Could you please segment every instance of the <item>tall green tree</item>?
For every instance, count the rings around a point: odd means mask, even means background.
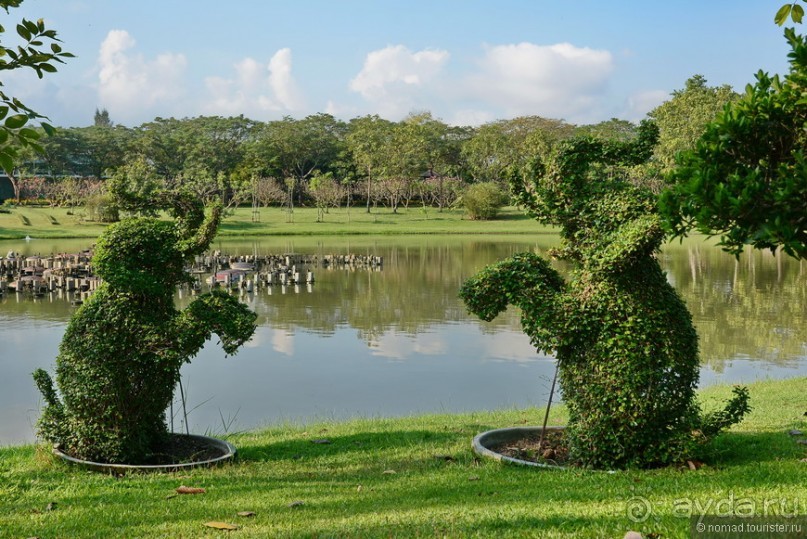
[[[21,69],[32,69],[40,79],[47,73],[57,72],[56,64],[64,63],[64,59],[74,57],[71,53],[63,51],[55,30],[47,29],[42,18],[35,22],[23,18],[16,26],[16,33],[21,43],[15,46],[6,46],[5,26],[0,26],[0,71],[9,71]],[[14,175],[20,148],[29,147],[41,152],[39,143],[40,133],[31,127],[30,122],[38,120],[44,131],[49,134],[54,131],[53,127],[45,121],[47,118],[27,106],[16,97],[9,95],[2,89],[3,84],[0,80],[0,166],[6,173],[10,179],[15,192],[15,198],[19,200],[19,186]],[[11,9],[20,7],[23,0],[0,0],[0,6],[8,15]]]
[[[708,123],[718,115],[728,103],[737,99],[737,94],[727,85],[716,87],[709,87],[703,75],[695,75],[687,80],[683,89],[674,91],[671,98],[654,109],[648,115],[656,124],[660,130],[659,142],[655,152],[655,160],[665,172],[674,168],[675,157],[679,152],[692,149],[698,139],[704,132]]]
[[[600,122],[596,124],[578,126],[575,130],[575,135],[587,136],[591,136],[598,139],[625,142],[632,140],[638,136],[638,126],[630,121],[614,118],[609,120]]]
[[[546,157],[552,147],[558,142],[573,136],[575,127],[561,120],[549,119],[538,116],[526,116],[512,119],[495,121],[479,127],[462,146],[462,155],[473,181],[495,181],[504,183],[509,171],[522,169],[529,161],[537,156]]]
[[[111,127],[114,125],[110,118],[108,111],[105,108],[100,110],[96,108],[94,116],[94,121],[93,125],[97,127]]]
[[[394,123],[375,115],[352,119],[349,123],[345,140],[349,151],[357,168],[362,174],[366,174],[366,212],[370,213],[372,196],[371,195],[373,181],[380,173],[386,161],[383,151],[387,146],[392,137]]]
[[[292,188],[300,198],[304,191],[303,187],[316,171],[329,172],[330,165],[338,159],[343,149],[347,126],[329,114],[319,113],[300,120],[288,117],[261,125],[255,135],[256,155],[262,156],[265,161],[272,164],[275,170],[266,171],[271,175],[292,179]]]
[[[134,150],[137,154],[141,155],[153,165],[157,174],[170,182],[181,175],[189,158],[190,149],[193,144],[192,133],[183,120],[157,117],[153,121],[145,123],[135,129],[136,136]]]
[[[46,166],[47,174],[54,176],[89,176],[97,178],[103,178],[125,163],[133,140],[133,131],[121,125],[112,127],[100,127],[94,126],[79,128],[62,128],[46,139],[42,140],[42,153],[38,156],[32,156],[33,161],[26,161],[22,166],[23,171],[42,168],[37,161],[42,160]]]
[[[807,258],[807,161],[805,157],[807,114],[807,47],[804,36],[797,35],[793,29],[785,29],[785,35],[792,49],[789,54],[790,72],[782,79],[758,71],[755,84],[749,85],[740,100],[727,107],[707,128],[694,150],[682,154],[671,178],[674,186],[662,196],[662,205],[668,229],[676,235],[685,235],[690,228],[720,236],[723,247],[737,256],[746,245],[773,250],[781,246],[786,253],[797,258]]]

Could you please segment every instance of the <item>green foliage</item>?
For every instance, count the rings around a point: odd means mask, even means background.
[[[317,221],[322,223],[329,207],[338,207],[341,200],[345,194],[345,190],[336,180],[331,172],[323,173],[316,171],[312,176],[309,185],[309,190],[316,206],[318,214]]]
[[[219,335],[226,353],[231,354],[254,334],[256,315],[235,298],[220,292],[200,296],[181,314],[173,306],[173,293],[176,286],[187,278],[183,268],[188,258],[204,250],[213,238],[220,219],[221,205],[216,205],[206,219],[202,206],[186,195],[161,193],[162,207],[182,216],[172,223],[150,218],[129,218],[108,228],[99,239],[92,262],[104,284],[78,310],[69,323],[61,345],[56,367],[56,380],[61,396],[59,400],[49,375],[40,369],[33,376],[47,403],[39,424],[39,434],[72,455],[101,462],[144,463],[159,449],[167,434],[165,411],[172,399],[181,366],[198,352],[212,333]]]
[[[670,177],[673,187],[662,196],[662,208],[667,228],[676,236],[683,236],[693,228],[702,232],[720,235],[725,250],[737,255],[749,244],[756,248],[774,249],[780,246],[790,255],[799,258],[807,258],[807,214],[804,210],[807,199],[807,165],[804,148],[806,141],[804,127],[807,117],[807,43],[790,28],[784,33],[792,49],[789,55],[792,70],[784,79],[758,72],[755,85],[749,85],[740,100],[728,107],[708,127],[695,149],[680,156],[677,168]]]
[[[458,202],[466,211],[472,220],[487,220],[494,219],[498,214],[502,207],[506,205],[509,198],[495,182],[484,182],[471,185],[465,189]]]
[[[469,174],[474,181],[495,181],[502,182],[506,180],[508,172],[522,167],[532,158],[536,156],[546,157],[551,149],[556,143],[573,135],[575,127],[560,120],[550,119],[537,116],[528,116],[505,120],[495,121],[479,126],[462,145],[461,153]]]
[[[16,33],[23,43],[15,47],[0,45],[0,71],[22,69],[28,68],[34,70],[40,79],[47,73],[57,72],[54,64],[64,63],[64,59],[74,57],[71,53],[63,51],[54,30],[47,29],[42,18],[35,22],[22,19],[16,26]],[[18,99],[0,90],[0,167],[10,174],[14,171],[16,161],[19,155],[19,149],[28,147],[41,151],[39,143],[40,133],[29,125],[30,120],[46,118],[25,105]],[[19,7],[23,0],[0,0],[0,7],[8,14],[10,9]],[[45,132],[49,134],[53,132],[53,128],[45,122],[40,122]],[[5,28],[0,25],[0,37],[5,33]],[[46,43],[50,44],[48,48],[44,48]]]
[[[646,121],[638,129],[638,137],[628,142],[581,138],[559,143],[549,162],[534,161],[528,174],[514,174],[510,182],[520,202],[542,223],[561,226],[562,247],[556,254],[576,265],[568,283],[538,255],[520,254],[486,269],[463,285],[460,294],[471,311],[488,321],[511,304],[521,308],[523,329],[537,349],[556,353],[561,387],[571,417],[567,429],[571,457],[582,465],[599,468],[645,467],[674,463],[690,457],[696,441],[692,433],[700,426],[699,409],[693,397],[699,374],[697,337],[687,308],[664,275],[654,255],[664,236],[652,194],[629,183],[626,168],[649,160],[659,131]],[[725,413],[723,427],[743,417],[743,406],[736,406],[734,411]]]
[[[745,387],[735,386],[732,389],[733,396],[726,405],[724,409],[704,414],[700,429],[702,434],[708,438],[713,437],[720,433],[732,425],[738,423],[751,411],[749,390]]]
[[[110,118],[108,111],[104,108],[100,110],[96,108],[93,121],[93,126],[97,127],[106,128],[110,128],[114,125]]]
[[[786,23],[789,17],[795,23],[801,23],[804,16],[804,8],[796,1],[785,4],[780,7],[775,16],[774,21],[777,25],[781,26]]]
[[[159,182],[153,168],[141,157],[126,164],[117,169],[110,179],[106,183],[107,189],[112,196],[117,208],[127,211],[149,216],[155,215],[153,200],[155,193],[160,186]]]
[[[703,75],[695,75],[686,81],[684,89],[674,91],[671,98],[652,110],[648,115],[659,127],[659,141],[654,151],[655,161],[663,171],[668,171],[674,167],[676,155],[680,152],[692,149],[708,124],[722,111],[726,104],[737,99],[738,95],[727,85],[716,87],[709,87]]]
[[[120,218],[118,208],[113,199],[108,193],[102,192],[91,195],[86,198],[84,207],[85,213],[85,219],[89,221],[104,223],[112,223],[117,222]]]

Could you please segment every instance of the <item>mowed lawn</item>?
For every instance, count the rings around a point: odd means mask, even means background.
[[[226,213],[219,230],[219,237],[248,237],[271,235],[340,235],[359,234],[366,235],[411,234],[520,234],[553,233],[552,229],[539,224],[525,215],[520,209],[512,207],[504,208],[496,220],[478,221],[468,219],[462,210],[450,209],[440,212],[435,208],[400,208],[396,214],[385,208],[375,208],[369,213],[362,207],[332,209],[321,217],[315,208],[296,208],[291,213],[281,207],[261,208],[255,215],[251,208],[240,208]],[[0,239],[40,238],[95,238],[106,228],[106,224],[88,221],[82,217],[83,208],[75,208],[23,207],[7,208],[8,213],[0,213]]]
[[[542,411],[533,409],[387,419],[361,419],[340,423],[282,426],[225,436],[239,448],[239,461],[213,469],[169,474],[132,474],[120,477],[90,472],[55,461],[44,446],[0,448],[0,537],[80,538],[85,537],[284,537],[623,537],[628,530],[640,531],[647,537],[689,537],[691,513],[725,514],[729,507],[751,508],[760,515],[777,511],[807,514],[807,448],[787,431],[807,427],[806,377],[780,381],[765,381],[750,385],[754,410],[746,420],[700,451],[704,466],[694,471],[686,465],[662,469],[609,472],[580,470],[552,471],[521,468],[477,459],[470,449],[471,438],[478,432],[497,427],[539,423]],[[713,408],[730,395],[730,386],[715,386],[701,392],[704,408]],[[177,494],[175,489],[181,485],[206,489],[203,494]],[[230,533],[205,526],[212,521],[238,526]],[[555,406],[551,423],[564,423],[564,409]]]

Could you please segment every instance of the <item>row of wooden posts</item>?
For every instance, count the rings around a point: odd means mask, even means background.
[[[383,266],[383,257],[372,255],[304,255],[298,254],[229,256],[216,251],[195,257],[189,271],[194,277],[191,292],[201,291],[203,275],[209,274],[207,285],[251,292],[256,288],[305,284],[310,288],[315,282],[313,268],[380,271]],[[0,256],[0,294],[11,292],[41,295],[56,291],[92,293],[100,284],[102,280],[93,274],[91,263],[92,251],[85,251],[77,254],[56,254],[48,256],[21,256],[11,251],[6,257]]]

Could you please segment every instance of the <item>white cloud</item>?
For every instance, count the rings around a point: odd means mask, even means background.
[[[628,98],[626,108],[621,117],[634,122],[644,119],[649,112],[670,98],[670,92],[662,90],[653,90],[649,91],[639,92],[633,94]]]
[[[495,107],[509,116],[536,114],[549,117],[571,119],[588,112],[597,105],[603,96],[614,66],[612,54],[608,51],[577,47],[568,43],[543,46],[530,43],[490,46],[479,62],[479,71],[471,76],[463,87],[468,98],[479,100]]]
[[[108,109],[112,117],[119,121],[143,118],[146,111],[158,114],[163,110],[177,104],[183,97],[185,93],[184,77],[187,61],[184,54],[164,53],[151,60],[145,59],[143,55],[131,52],[136,43],[133,37],[125,30],[111,30],[101,45],[98,60],[98,93],[102,106]]]
[[[291,73],[292,61],[291,50],[287,47],[276,52],[271,59],[269,65],[269,83],[278,102],[286,109],[291,111],[303,109],[304,104],[296,83]]]
[[[271,340],[273,350],[279,353],[289,356],[293,356],[294,354],[295,343],[294,338],[294,333],[286,330],[273,330]]]
[[[372,355],[393,360],[406,360],[416,354],[428,356],[445,354],[448,349],[448,345],[442,335],[425,333],[414,336],[396,331],[392,331],[382,335],[370,346]]]
[[[204,105],[206,113],[211,114],[233,115],[242,114],[258,119],[266,118],[266,112],[293,112],[302,110],[305,106],[303,97],[292,74],[292,57],[290,49],[284,48],[277,51],[266,66],[251,58],[245,58],[234,65],[235,77],[230,79],[219,77],[209,77],[204,80],[211,98]]]
[[[362,69],[355,78],[351,80],[349,87],[375,106],[378,113],[391,118],[401,117],[412,110],[427,103],[419,98],[423,93],[430,94],[433,90],[428,86],[436,80],[450,56],[447,51],[429,49],[413,52],[402,45],[396,45],[373,51],[367,55]]]
[[[522,333],[502,331],[491,335],[486,335],[482,343],[483,348],[486,350],[488,356],[494,361],[505,361],[519,363],[529,363],[551,357],[537,352],[534,346],[530,342],[528,337]]]

